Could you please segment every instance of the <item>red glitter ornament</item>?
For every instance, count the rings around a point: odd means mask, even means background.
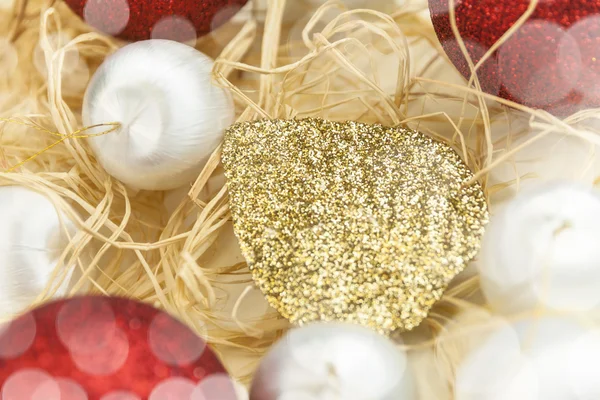
[[[600,0],[539,0],[533,14],[476,72],[484,91],[533,108],[541,108],[558,115],[569,114],[582,109],[600,107]],[[454,0],[457,28],[475,65],[487,52],[526,11],[530,4],[530,0]],[[445,51],[458,70],[468,79],[472,74],[452,30],[449,11],[449,0],[428,0],[433,24]]]
[[[222,25],[234,15],[246,4],[248,0],[204,0],[200,1],[182,0],[65,0],[68,6],[91,26],[101,32],[129,41],[135,41],[151,39],[168,39],[183,42],[191,40],[204,35]]]
[[[236,400],[235,387],[219,360],[206,344],[187,327],[167,314],[148,305],[127,299],[96,296],[86,296],[46,304],[5,325],[0,325],[0,398],[4,400],[173,400]]]

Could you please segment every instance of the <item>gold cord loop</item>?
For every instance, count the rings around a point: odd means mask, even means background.
[[[63,134],[49,130],[33,123],[13,118],[0,118],[0,122],[13,123],[29,127],[41,132],[47,133],[60,139],[37,153],[13,166],[5,170],[4,172],[12,172],[23,165],[68,139],[78,139],[94,137],[105,135],[115,131],[121,127],[121,123],[115,122],[96,124],[79,129],[69,134]],[[85,132],[98,127],[103,127],[111,127],[111,128],[99,133],[83,134]]]

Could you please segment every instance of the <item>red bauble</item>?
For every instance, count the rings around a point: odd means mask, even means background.
[[[203,341],[187,327],[167,314],[148,305],[127,299],[96,296],[86,296],[46,304],[26,314],[6,325],[0,326],[0,399],[7,400],[207,400],[213,399],[236,400],[234,385],[219,360]]]
[[[560,115],[568,114],[586,108],[600,107],[600,0],[540,0],[529,20],[502,45],[494,55],[479,68],[477,74],[482,87],[487,92],[535,108],[541,108]],[[475,64],[527,10],[531,0],[454,0],[458,29]],[[469,79],[471,72],[451,28],[448,0],[428,0],[435,30],[448,56],[462,74]]]
[[[101,32],[129,41],[147,40],[152,38],[169,39],[183,42],[202,36],[226,22],[246,4],[248,0],[203,0],[199,1],[189,0],[65,0],[68,6],[91,26]]]

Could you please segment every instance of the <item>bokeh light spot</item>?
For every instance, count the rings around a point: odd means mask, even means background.
[[[106,34],[112,35],[116,35],[122,32],[128,24],[130,16],[130,10],[128,0],[88,0],[85,5],[83,13],[85,21],[91,26],[100,31]],[[107,18],[110,14],[111,18]]]
[[[58,384],[50,375],[43,371],[38,369],[23,369],[12,374],[5,382],[2,388],[1,395],[2,400],[39,400],[60,399],[60,389]]]
[[[117,391],[106,394],[99,400],[140,400],[142,399],[138,396],[130,392],[124,391]]]
[[[60,391],[60,396],[58,400],[88,400],[87,394],[83,388],[76,382],[70,379],[64,378],[57,378],[55,380],[59,387]]]
[[[450,0],[442,0],[440,1],[430,1],[429,6],[432,13],[436,15],[440,15],[449,14],[452,6],[455,10],[459,6],[462,0],[454,0],[452,4],[451,4]]]
[[[566,57],[570,60],[577,60],[577,42],[558,24],[533,19],[525,24],[500,47],[498,58],[501,82],[508,91],[521,102],[536,107],[543,107],[565,98],[574,87],[578,79],[578,63],[565,62],[561,57]],[[560,43],[569,43],[565,48],[569,50],[567,54],[560,54]],[[523,69],[522,65],[531,64],[531,68]],[[515,71],[520,71],[516,76]],[[539,96],[542,92],[545,96]]]
[[[10,43],[8,39],[4,37],[0,37],[0,70],[2,74],[6,76],[10,76],[17,68],[19,59],[18,58],[18,53],[15,47]]]
[[[177,340],[173,340],[173,321],[171,317],[164,313],[159,313],[154,318],[148,330],[148,342],[151,349],[157,358],[166,363],[173,366],[181,366],[188,365],[199,359],[205,349],[206,345],[204,341],[188,328],[182,325],[179,328],[176,333]]]
[[[196,385],[190,380],[178,377],[176,378],[170,378],[162,382],[154,388],[149,397],[148,400],[176,400],[189,399],[194,391]]]
[[[229,376],[222,374],[213,374],[202,380],[195,388],[191,396],[191,400],[210,400],[214,399],[225,400],[239,400],[237,393],[239,389]]]
[[[37,329],[34,317],[31,313],[28,313],[8,323],[0,324],[0,358],[15,358],[26,352],[32,344],[35,338]]]
[[[109,375],[115,373],[123,366],[127,359],[129,354],[129,342],[126,333],[119,329],[115,331],[115,334],[110,344],[107,348],[99,350],[93,353],[84,352],[86,353],[71,352],[71,357],[75,363],[82,371],[92,375]]]
[[[163,18],[152,28],[151,39],[163,39],[175,41],[188,44],[195,47],[197,37],[194,25],[187,19],[183,17],[174,15],[176,16],[168,16]]]
[[[58,314],[56,324],[57,333],[60,339],[70,352],[80,355],[91,354],[95,354],[110,344],[116,333],[117,329],[114,312],[108,302],[98,297],[92,297],[88,298],[77,298],[69,300],[61,309]]]
[[[77,69],[77,66],[82,62],[78,50],[74,47],[68,49],[70,50],[65,52],[61,70],[62,76],[65,76]],[[48,74],[48,68],[43,45],[40,41],[34,50],[33,59],[33,63],[42,77],[47,78]],[[73,38],[65,33],[64,32],[48,34],[47,41],[52,51],[56,52],[58,50],[66,46]]]

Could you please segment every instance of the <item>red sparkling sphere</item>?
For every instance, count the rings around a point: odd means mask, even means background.
[[[558,115],[566,115],[582,109],[600,107],[600,0],[539,0],[531,17],[486,61],[479,67],[477,75],[484,91],[533,108],[543,109]],[[475,65],[489,50],[526,11],[530,4],[530,0],[454,0],[457,28]],[[469,79],[471,72],[452,30],[450,18],[449,0],[428,0],[434,27],[445,51],[458,70]]]
[[[91,26],[101,32],[129,41],[135,41],[151,39],[168,39],[183,42],[202,36],[222,25],[234,15],[246,4],[248,0],[140,0],[65,0],[68,6]]]
[[[5,400],[162,400],[236,400],[236,396],[233,382],[217,357],[196,334],[183,324],[167,314],[148,305],[128,299],[97,296],[84,296],[46,304],[6,324],[0,325],[0,399]]]

